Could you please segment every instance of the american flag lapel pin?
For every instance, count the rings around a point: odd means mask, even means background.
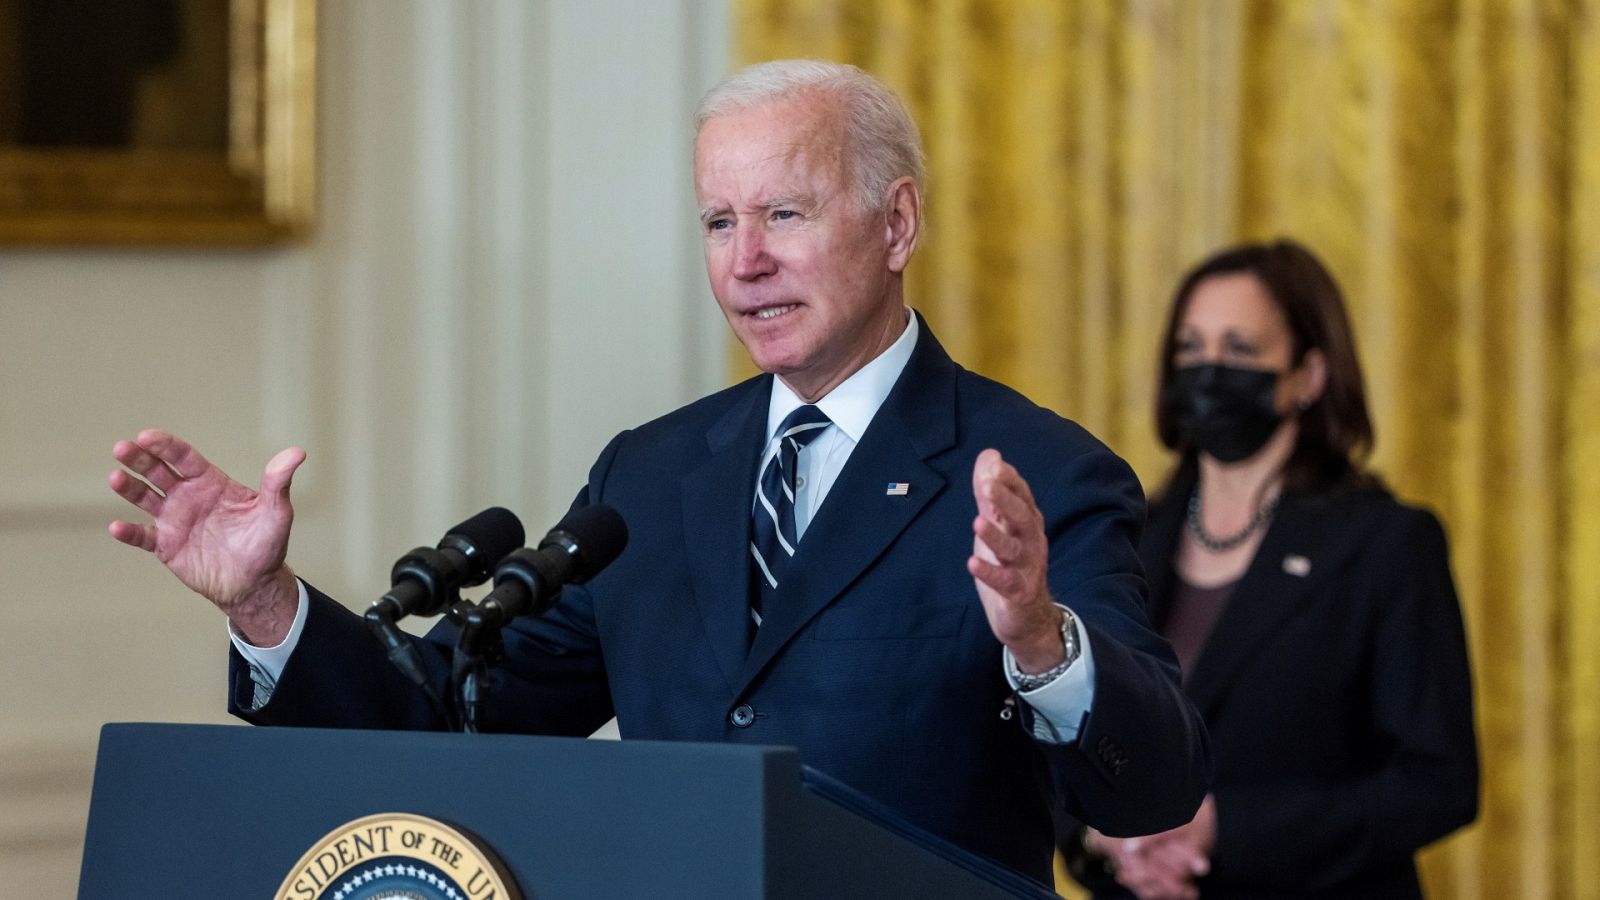
[[[907,496],[910,487],[909,483],[897,482],[892,482],[887,484],[886,493],[887,496]]]

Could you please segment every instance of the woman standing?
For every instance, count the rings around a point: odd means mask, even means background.
[[[1374,441],[1358,360],[1340,293],[1330,274],[1306,248],[1286,241],[1239,246],[1212,257],[1186,276],[1175,295],[1162,345],[1158,431],[1179,462],[1152,508],[1141,552],[1150,582],[1150,615],[1178,651],[1186,691],[1207,721],[1217,762],[1213,790],[1192,823],[1162,835],[1118,840],[1090,832],[1066,846],[1070,869],[1099,895],[1152,898],[1421,897],[1413,854],[1476,817],[1478,771],[1466,646],[1442,528],[1432,513],[1398,503],[1362,465]]]

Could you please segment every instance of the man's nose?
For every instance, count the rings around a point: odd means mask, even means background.
[[[775,261],[768,251],[764,235],[759,227],[745,227],[737,230],[734,239],[733,275],[740,280],[751,280],[772,274],[776,271]]]

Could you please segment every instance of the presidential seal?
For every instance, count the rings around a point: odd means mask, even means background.
[[[437,820],[407,813],[385,813],[356,819],[327,834],[301,858],[279,888],[274,900],[522,900],[519,890],[493,852],[472,838]]]

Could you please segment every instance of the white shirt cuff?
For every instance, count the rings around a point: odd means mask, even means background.
[[[1080,724],[1092,706],[1094,687],[1094,666],[1091,646],[1084,634],[1081,621],[1073,615],[1072,627],[1076,630],[1080,652],[1078,658],[1056,679],[1038,689],[1018,693],[1034,712],[1034,738],[1045,743],[1070,743],[1077,738]],[[1004,649],[1003,670],[1011,687],[1016,690],[1017,685],[1010,673],[1015,667],[1009,649]]]
[[[291,627],[282,642],[271,648],[257,647],[247,642],[229,622],[227,630],[230,640],[248,666],[251,678],[255,686],[252,709],[259,709],[270,700],[276,684],[300,638],[306,621],[309,607],[309,598],[305,585],[297,577],[298,601],[297,611]]]

